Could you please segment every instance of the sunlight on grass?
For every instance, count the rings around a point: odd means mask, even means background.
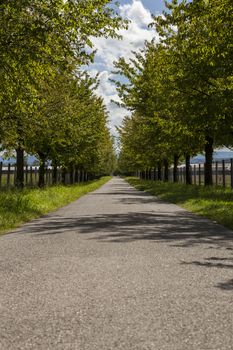
[[[105,183],[110,180],[111,177],[103,177],[103,178],[89,183],[67,186],[62,186],[62,185],[50,187],[43,189],[25,189],[21,191],[15,190],[0,191],[0,233],[3,233],[18,226],[23,223],[47,213],[65,205],[79,198],[89,192],[96,190]]]
[[[216,187],[209,187],[190,185],[171,183],[166,183],[158,181],[146,181],[131,177],[125,179],[132,185],[138,189],[143,190],[168,202],[174,203],[188,210],[213,220],[229,228],[233,229],[233,192],[230,188]]]

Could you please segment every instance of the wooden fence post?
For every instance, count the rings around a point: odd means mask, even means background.
[[[198,164],[198,168],[199,174],[198,172],[199,180],[199,185],[201,185],[201,164]]]
[[[4,163],[0,162],[0,189],[2,186],[2,174],[3,164]]]
[[[17,172],[17,164],[14,164],[14,176],[13,174],[14,178],[13,180],[14,186],[15,188],[16,186]]]
[[[26,164],[25,171],[25,183],[27,187],[28,181],[28,167]]]
[[[35,183],[37,186],[37,167],[34,168],[35,179]]]
[[[216,161],[215,166],[215,181],[217,187],[218,184],[218,161]]]
[[[60,167],[58,167],[57,172],[57,184],[60,184],[61,180],[61,171]]]
[[[49,167],[45,166],[45,185],[48,185],[48,168]]]
[[[48,171],[48,179],[49,185],[51,185],[51,181],[52,183],[51,178],[51,168],[49,168]]]
[[[233,190],[233,159],[230,160],[231,166],[231,187]]]
[[[222,174],[223,182],[223,186],[224,188],[226,184],[225,177],[225,160],[222,160]]]
[[[12,165],[8,164],[7,173],[7,187],[11,186],[10,185],[10,176],[11,166]]]
[[[33,184],[33,174],[32,165],[30,168],[30,185],[32,188]]]

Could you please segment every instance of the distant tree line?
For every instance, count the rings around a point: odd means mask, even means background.
[[[71,171],[75,168],[84,169],[93,174],[99,174],[111,171],[114,161],[114,155],[113,142],[107,127],[107,113],[102,99],[94,93],[98,84],[98,78],[92,78],[81,67],[93,61],[94,55],[91,39],[95,37],[118,37],[117,29],[124,27],[128,24],[120,18],[110,0],[2,0],[0,6],[0,140],[1,148],[9,150],[14,149],[17,155],[17,172],[16,183],[18,187],[23,187],[24,183],[23,170],[25,152],[36,155],[40,160],[40,176],[39,185],[44,186],[44,178],[45,164],[47,160],[51,161],[55,171],[58,166]]]
[[[200,152],[205,153],[205,185],[212,185],[212,166],[213,148],[223,146],[231,146],[233,142],[233,14],[233,0],[203,0],[181,1],[174,0],[166,3],[166,11],[160,16],[154,16],[152,25],[160,36],[159,43],[154,40],[146,43],[145,49],[138,53],[134,53],[134,57],[128,62],[122,57],[115,64],[116,72],[125,78],[115,82],[123,105],[131,111],[131,116],[124,119],[123,124],[119,129],[121,145],[121,152],[119,158],[119,167],[122,172],[126,172],[156,168],[160,177],[162,166],[164,170],[165,180],[168,180],[168,166],[173,164],[173,178],[177,181],[177,166],[181,160],[186,162],[186,181],[190,184],[190,157]]]

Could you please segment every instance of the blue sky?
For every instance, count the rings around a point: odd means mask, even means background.
[[[119,12],[122,17],[130,20],[130,22],[128,30],[120,30],[120,33],[124,40],[122,40],[99,38],[93,38],[93,42],[96,50],[97,50],[95,61],[89,68],[90,75],[94,75],[99,73],[100,83],[97,93],[104,98],[105,103],[109,113],[109,124],[112,134],[116,134],[116,126],[120,125],[124,116],[130,114],[126,110],[116,106],[111,100],[119,101],[115,86],[115,85],[108,80],[114,77],[112,73],[114,66],[113,62],[119,59],[119,57],[124,57],[127,61],[132,55],[132,51],[137,51],[143,48],[145,40],[150,41],[153,39],[158,37],[154,29],[147,27],[152,21],[151,13],[156,14],[162,13],[164,7],[163,0],[119,0],[120,5]]]
[[[152,13],[161,12],[164,8],[164,1],[162,0],[143,0],[141,1],[145,8],[149,9]],[[119,3],[123,5],[126,4],[130,3],[130,1],[128,0],[120,0]]]

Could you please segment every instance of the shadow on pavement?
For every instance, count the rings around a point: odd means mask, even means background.
[[[63,233],[70,230],[75,231],[80,234],[91,234],[90,239],[98,240],[104,242],[124,243],[142,240],[162,241],[169,242],[178,247],[187,247],[199,244],[207,244],[210,249],[214,245],[215,246],[224,247],[231,250],[231,245],[233,237],[232,232],[219,225],[212,223],[204,218],[194,216],[195,215],[180,211],[174,212],[163,212],[140,212],[130,212],[122,214],[106,214],[89,216],[71,217],[61,217],[57,215],[48,216],[43,219],[36,220],[24,226],[20,232],[25,232],[38,234],[42,235]]]
[[[212,262],[204,262],[196,261],[193,261],[189,262],[182,262],[182,264],[187,265],[194,265],[204,267],[211,267],[220,268],[229,269],[233,269],[233,265],[231,264],[224,263]],[[228,259],[231,260],[231,258]]]
[[[188,248],[204,244],[208,249],[222,249],[232,251],[232,232],[220,226],[210,222],[203,218],[199,218],[187,213],[173,213],[173,216],[170,212],[150,213],[141,213],[109,214],[93,216],[85,216],[77,218],[53,216],[44,221],[39,221],[36,223],[26,226],[23,231],[33,234],[38,237],[46,235],[55,235],[70,231],[74,231],[78,234],[86,235],[88,239],[106,243],[109,242],[116,244],[125,244],[142,240],[149,240],[155,242],[163,242],[168,243],[174,247]],[[191,265],[206,268],[210,268],[233,269],[233,257],[225,258],[211,256],[201,261],[196,261],[180,262],[184,265]],[[222,290],[229,291],[233,291],[233,279],[225,282],[218,283],[216,287]]]
[[[209,249],[220,249],[229,250],[230,254],[233,249],[233,231],[229,230],[206,219],[173,207],[171,211],[166,211],[164,206],[153,212],[153,206],[149,206],[145,212],[135,211],[130,211],[130,204],[137,204],[141,205],[146,203],[163,202],[143,192],[139,192],[125,185],[126,192],[122,191],[122,186],[115,186],[112,192],[98,192],[87,195],[94,198],[99,195],[103,199],[105,195],[110,196],[119,195],[119,198],[113,196],[113,201],[118,200],[127,212],[123,213],[110,214],[76,215],[68,217],[62,214],[56,213],[46,216],[43,220],[39,219],[32,222],[23,227],[19,232],[32,234],[36,237],[48,235],[55,235],[71,231],[82,235],[86,235],[87,239],[105,243],[113,243],[117,244],[130,243],[142,240],[147,240],[155,242],[164,242],[169,244],[174,247],[187,248],[202,245]],[[201,261],[182,262],[181,264],[187,264],[199,267],[233,269],[233,257],[225,258],[211,256]],[[233,290],[233,280],[218,284],[217,287],[226,290]]]
[[[231,279],[227,281],[222,283],[219,283],[215,286],[223,290],[232,291],[233,291],[233,279]]]

